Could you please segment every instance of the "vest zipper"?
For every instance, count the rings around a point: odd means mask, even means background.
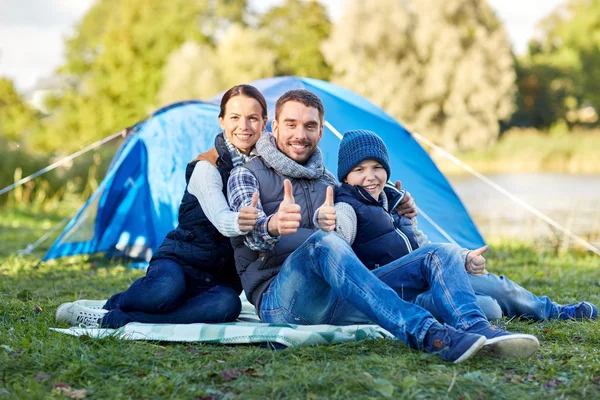
[[[305,194],[306,197],[309,210],[309,211],[308,217],[311,222],[314,214],[313,206],[310,194],[310,190],[305,180],[302,184]]]
[[[409,253],[413,252],[413,249],[408,238],[401,230],[396,227],[395,222],[391,213],[386,211],[386,213],[390,218],[395,231],[402,239],[405,243],[407,247]],[[364,195],[359,188],[358,192],[364,199],[379,206],[383,208],[383,207],[379,202],[375,201],[372,197],[368,198]],[[399,200],[395,204],[393,208],[390,208],[390,210],[394,210],[397,206],[403,197],[402,195]],[[383,196],[386,194],[382,192]]]
[[[395,230],[398,235],[402,238],[406,245],[409,253],[411,253],[413,250],[409,240],[407,236],[399,229],[395,226],[395,223],[392,215],[390,214],[388,214],[390,217]]]

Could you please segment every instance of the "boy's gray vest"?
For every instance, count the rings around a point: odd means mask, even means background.
[[[244,165],[255,176],[259,183],[261,204],[266,215],[268,216],[276,213],[283,198],[284,193],[283,184],[284,179],[288,179],[292,182],[294,202],[300,205],[302,217],[298,231],[291,235],[281,235],[278,241],[272,250],[258,253],[245,246],[243,236],[232,238],[236,267],[248,300],[257,307],[258,313],[262,295],[279,271],[286,258],[317,230],[312,221],[315,210],[322,205],[325,199],[327,183],[321,180],[291,178],[282,175],[264,164],[261,157],[257,157]]]

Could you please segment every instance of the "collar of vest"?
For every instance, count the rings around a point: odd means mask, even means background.
[[[346,183],[342,183],[341,186],[345,191],[357,200],[365,204],[383,207],[381,203],[373,198],[362,186],[358,185],[350,185]]]
[[[231,156],[227,148],[224,137],[224,133],[222,132],[215,137],[215,148],[219,156],[216,162],[218,168],[223,164],[230,170],[233,168]]]

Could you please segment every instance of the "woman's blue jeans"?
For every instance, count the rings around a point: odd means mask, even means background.
[[[238,316],[241,310],[241,303],[238,293],[230,287],[214,281],[213,276],[190,267],[184,267],[171,260],[165,259],[159,259],[151,262],[144,277],[137,279],[126,291],[113,295],[103,308],[110,311],[102,318],[102,327],[111,328],[117,328],[125,325],[130,322],[152,323],[159,324],[217,323],[234,321]]]
[[[348,243],[337,234],[318,231],[287,258],[278,274],[263,295],[260,306],[260,317],[263,322],[301,324],[326,324],[343,325],[376,322],[413,348],[422,348],[425,334],[436,320],[428,311],[411,302],[420,294],[429,289],[446,322],[457,328],[466,329],[480,321],[486,321],[485,315],[478,306],[464,267],[458,246],[447,244],[433,244],[425,246],[398,260],[372,271],[368,270],[359,260]]]

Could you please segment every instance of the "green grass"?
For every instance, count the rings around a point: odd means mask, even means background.
[[[26,209],[0,211],[0,398],[19,398],[36,399],[77,397],[85,392],[87,398],[262,399],[276,398],[305,399],[343,398],[353,399],[382,398],[522,399],[527,398],[600,398],[600,324],[596,322],[556,322],[532,323],[505,320],[500,323],[512,330],[535,334],[541,341],[541,350],[537,356],[525,361],[479,357],[458,365],[446,363],[434,356],[411,350],[398,341],[384,340],[315,347],[303,347],[276,351],[252,346],[231,346],[190,343],[166,343],[121,341],[113,338],[98,340],[78,338],[52,332],[48,329],[55,326],[54,313],[59,304],[79,298],[104,298],[125,288],[144,272],[128,269],[124,265],[97,257],[77,257],[39,264],[42,249],[33,255],[15,255],[13,251],[33,241],[72,210],[67,207],[42,214]],[[569,253],[559,258],[533,246],[504,242],[494,243],[488,266],[491,271],[508,275],[538,293],[551,294],[554,299],[564,303],[586,298],[600,304],[600,274],[598,256],[581,253]]]

